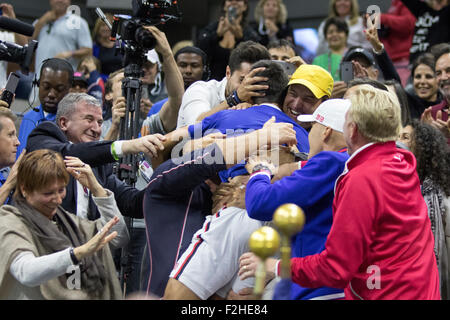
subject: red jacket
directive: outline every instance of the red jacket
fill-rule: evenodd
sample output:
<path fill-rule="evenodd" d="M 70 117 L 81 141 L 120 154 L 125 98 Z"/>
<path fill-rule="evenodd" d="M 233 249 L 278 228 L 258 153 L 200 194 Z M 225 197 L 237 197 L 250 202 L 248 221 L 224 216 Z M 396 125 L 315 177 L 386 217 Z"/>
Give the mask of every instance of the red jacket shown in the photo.
<path fill-rule="evenodd" d="M 344 288 L 346 299 L 406 299 L 440 299 L 438 271 L 434 251 L 434 241 L 425 203 L 421 194 L 419 181 L 416 171 L 416 162 L 413 154 L 408 151 L 396 148 L 394 141 L 370 145 L 360 150 L 348 160 L 346 169 L 336 183 L 335 199 L 333 205 L 333 222 L 324 250 L 320 254 L 312 255 L 302 258 L 292 258 L 292 280 L 302 286 L 309 287 L 325 286 L 339 288 Z"/>
<path fill-rule="evenodd" d="M 387 13 L 381 13 L 381 25 L 383 25 L 389 29 L 387 37 L 381 39 L 385 47 L 385 49 L 393 62 L 403 59 L 409 59 L 411 44 L 412 46 L 412 39 L 414 34 L 416 18 L 400 0 L 393 0 Z"/>

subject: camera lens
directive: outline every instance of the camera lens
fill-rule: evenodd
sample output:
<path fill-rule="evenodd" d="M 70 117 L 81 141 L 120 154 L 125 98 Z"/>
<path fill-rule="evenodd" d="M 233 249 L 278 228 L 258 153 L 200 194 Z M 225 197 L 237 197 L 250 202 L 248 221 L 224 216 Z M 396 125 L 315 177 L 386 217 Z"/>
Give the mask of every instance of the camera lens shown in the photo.
<path fill-rule="evenodd" d="M 150 50 L 154 48 L 156 44 L 156 40 L 150 32 L 141 27 L 136 30 L 136 36 L 135 34 L 136 41 L 146 49 Z"/>

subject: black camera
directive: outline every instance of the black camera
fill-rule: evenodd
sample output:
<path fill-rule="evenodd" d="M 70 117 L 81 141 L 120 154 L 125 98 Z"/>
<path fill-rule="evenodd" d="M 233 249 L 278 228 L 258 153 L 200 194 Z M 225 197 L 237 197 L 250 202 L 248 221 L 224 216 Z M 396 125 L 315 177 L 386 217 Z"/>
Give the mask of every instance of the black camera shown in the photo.
<path fill-rule="evenodd" d="M 22 47 L 22 46 L 16 44 L 3 41 L 0 41 L 0 60 L 2 60 L 19 64 L 24 74 L 28 74 L 30 66 L 33 60 L 34 53 L 37 48 L 38 42 L 33 40 L 26 45 Z"/>
<path fill-rule="evenodd" d="M 115 15 L 111 33 L 112 35 L 112 40 L 116 41 L 116 35 L 118 35 L 120 40 L 125 45 L 121 48 L 124 52 L 124 58 L 123 65 L 125 66 L 138 60 L 143 59 L 144 54 L 155 47 L 156 41 L 151 33 L 144 28 L 146 26 L 153 26 L 166 23 L 170 20 L 179 20 L 181 15 L 176 1 L 166 0 L 132 0 L 132 6 L 133 16 Z"/>

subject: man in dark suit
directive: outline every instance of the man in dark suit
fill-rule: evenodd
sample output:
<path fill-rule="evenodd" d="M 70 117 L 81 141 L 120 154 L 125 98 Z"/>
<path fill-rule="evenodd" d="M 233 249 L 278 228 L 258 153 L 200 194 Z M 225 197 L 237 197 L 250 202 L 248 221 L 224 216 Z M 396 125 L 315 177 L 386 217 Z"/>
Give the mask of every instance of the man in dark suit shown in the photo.
<path fill-rule="evenodd" d="M 27 143 L 27 151 L 31 151 L 46 148 L 60 152 L 63 156 L 76 156 L 93 167 L 94 173 L 102 186 L 110 190 L 114 193 L 116 201 L 121 212 L 126 217 L 143 218 L 142 201 L 145 190 L 140 191 L 118 179 L 113 173 L 112 163 L 118 160 L 123 155 L 143 152 L 156 157 L 158 150 L 163 148 L 162 142 L 165 138 L 160 134 L 146 136 L 137 139 L 120 141 L 99 141 L 102 121 L 102 108 L 100 103 L 94 98 L 86 94 L 73 93 L 68 95 L 60 102 L 56 118 L 56 124 L 52 122 L 43 122 L 30 133 Z M 88 190 L 83 188 L 72 178 L 67 187 L 67 194 L 62 205 L 65 209 L 78 215 L 92 220 L 99 218 L 99 213 Z"/>

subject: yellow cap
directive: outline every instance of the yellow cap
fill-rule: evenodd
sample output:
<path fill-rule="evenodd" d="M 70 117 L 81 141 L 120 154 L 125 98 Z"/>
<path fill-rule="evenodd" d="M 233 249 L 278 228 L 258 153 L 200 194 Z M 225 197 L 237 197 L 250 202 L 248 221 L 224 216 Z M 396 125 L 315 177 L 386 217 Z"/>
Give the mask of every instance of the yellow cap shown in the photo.
<path fill-rule="evenodd" d="M 321 67 L 314 65 L 303 64 L 297 68 L 293 75 L 291 77 L 288 85 L 296 84 L 300 84 L 306 86 L 314 95 L 318 100 L 324 96 L 331 96 L 332 91 L 334 82 L 332 77 L 330 73 Z"/>

